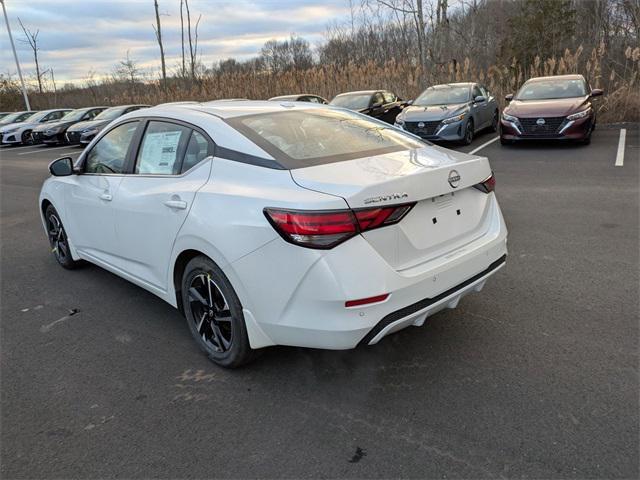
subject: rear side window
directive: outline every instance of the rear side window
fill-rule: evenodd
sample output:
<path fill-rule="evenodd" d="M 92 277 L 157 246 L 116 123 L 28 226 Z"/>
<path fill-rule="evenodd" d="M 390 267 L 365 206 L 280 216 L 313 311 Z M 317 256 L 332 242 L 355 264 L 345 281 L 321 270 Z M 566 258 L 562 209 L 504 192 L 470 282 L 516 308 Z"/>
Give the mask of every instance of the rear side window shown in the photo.
<path fill-rule="evenodd" d="M 174 175 L 180 172 L 182 160 L 191 131 L 189 128 L 179 125 L 167 122 L 157 121 L 150 121 L 147 126 L 139 149 L 135 169 L 135 174 L 153 174 Z"/>
<path fill-rule="evenodd" d="M 310 110 L 286 111 L 237 117 L 226 121 L 270 154 L 286 169 L 300 168 L 398 151 L 422 148 L 425 144 L 411 136 L 382 123 L 346 110 Z"/>
<path fill-rule="evenodd" d="M 387 91 L 388 92 L 383 92 L 385 103 L 392 103 L 397 101 L 397 99 L 396 95 L 392 93 Z"/>
<path fill-rule="evenodd" d="M 84 169 L 86 173 L 96 173 L 100 174 L 111 173 L 123 173 L 125 161 L 132 139 L 139 123 L 138 121 L 133 121 L 117 126 L 101 138 L 94 146 L 88 154 Z"/>
<path fill-rule="evenodd" d="M 384 102 L 384 98 L 380 92 L 378 92 L 373 95 L 373 97 L 371 103 L 373 105 L 383 104 Z"/>
<path fill-rule="evenodd" d="M 187 171 L 204 159 L 209 155 L 209 142 L 203 135 L 196 131 L 192 131 L 187 147 L 181 171 L 182 174 Z"/>

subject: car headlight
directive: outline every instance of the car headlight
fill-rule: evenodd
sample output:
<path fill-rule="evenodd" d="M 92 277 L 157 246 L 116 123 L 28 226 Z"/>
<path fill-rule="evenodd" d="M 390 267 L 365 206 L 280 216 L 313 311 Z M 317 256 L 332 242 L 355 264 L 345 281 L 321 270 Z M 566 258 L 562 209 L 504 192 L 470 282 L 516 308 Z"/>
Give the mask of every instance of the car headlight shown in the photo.
<path fill-rule="evenodd" d="M 48 135 L 55 134 L 59 132 L 60 131 L 60 127 L 55 127 L 57 128 L 51 128 L 46 130 L 45 133 Z"/>
<path fill-rule="evenodd" d="M 401 128 L 404 128 L 405 120 L 401 118 L 396 118 L 395 121 L 394 126 Z"/>
<path fill-rule="evenodd" d="M 570 115 L 565 118 L 568 120 L 575 120 L 586 117 L 591 113 L 591 109 L 589 108 L 585 110 L 571 115 Z"/>
<path fill-rule="evenodd" d="M 441 123 L 444 124 L 449 124 L 457 122 L 462 120 L 466 117 L 467 113 L 463 113 L 458 115 L 444 119 Z"/>
<path fill-rule="evenodd" d="M 515 123 L 519 121 L 519 120 L 517 117 L 509 115 L 503 112 L 502 115 L 503 120 Z"/>
<path fill-rule="evenodd" d="M 94 127 L 92 128 L 85 129 L 81 131 L 81 134 L 95 133 L 99 130 L 98 129 Z"/>
<path fill-rule="evenodd" d="M 5 134 L 10 134 L 15 132 L 19 129 L 17 128 L 13 128 L 11 129 L 5 130 L 1 132 L 0 133 Z"/>

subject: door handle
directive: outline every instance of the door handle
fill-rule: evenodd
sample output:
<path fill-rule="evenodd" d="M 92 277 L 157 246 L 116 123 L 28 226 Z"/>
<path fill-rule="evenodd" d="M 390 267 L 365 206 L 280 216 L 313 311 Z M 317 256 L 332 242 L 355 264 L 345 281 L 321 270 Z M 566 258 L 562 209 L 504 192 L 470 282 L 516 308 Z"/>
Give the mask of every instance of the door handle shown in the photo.
<path fill-rule="evenodd" d="M 111 201 L 113 197 L 112 196 L 111 194 L 105 192 L 100 195 L 99 198 L 106 201 Z"/>
<path fill-rule="evenodd" d="M 170 208 L 183 210 L 187 208 L 187 203 L 186 201 L 178 200 L 169 200 L 164 202 L 164 205 Z"/>

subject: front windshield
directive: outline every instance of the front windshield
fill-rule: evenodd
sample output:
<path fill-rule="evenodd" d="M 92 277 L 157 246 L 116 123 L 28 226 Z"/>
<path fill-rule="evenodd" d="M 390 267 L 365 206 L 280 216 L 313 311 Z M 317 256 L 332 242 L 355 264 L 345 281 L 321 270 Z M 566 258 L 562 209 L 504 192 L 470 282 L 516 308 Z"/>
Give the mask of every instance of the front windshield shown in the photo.
<path fill-rule="evenodd" d="M 82 109 L 80 110 L 75 110 L 71 111 L 64 116 L 59 120 L 63 121 L 74 121 L 81 120 L 83 116 L 87 113 L 87 110 Z"/>
<path fill-rule="evenodd" d="M 470 88 L 467 86 L 441 86 L 431 87 L 427 89 L 418 96 L 412 105 L 420 106 L 443 105 L 464 103 L 470 101 Z"/>
<path fill-rule="evenodd" d="M 546 80 L 536 80 L 525 83 L 516 96 L 516 100 L 536 100 L 557 99 L 579 97 L 586 95 L 586 89 L 585 82 L 581 79 L 550 79 Z"/>
<path fill-rule="evenodd" d="M 348 94 L 346 95 L 340 95 L 335 97 L 329 104 L 332 105 L 349 109 L 356 110 L 366 109 L 369 105 L 371 94 Z"/>
<path fill-rule="evenodd" d="M 7 115 L 0 120 L 0 124 L 16 123 L 26 121 L 30 117 L 34 116 L 36 114 L 33 112 L 18 112 Z"/>
<path fill-rule="evenodd" d="M 93 120 L 112 120 L 122 115 L 124 110 L 122 107 L 112 107 L 105 110 L 96 116 Z"/>
<path fill-rule="evenodd" d="M 278 160 L 287 168 L 299 168 L 406 150 L 422 148 L 426 145 L 412 136 L 390 126 L 353 112 L 337 110 L 308 110 L 286 111 L 242 116 L 227 120 L 231 125 Z"/>

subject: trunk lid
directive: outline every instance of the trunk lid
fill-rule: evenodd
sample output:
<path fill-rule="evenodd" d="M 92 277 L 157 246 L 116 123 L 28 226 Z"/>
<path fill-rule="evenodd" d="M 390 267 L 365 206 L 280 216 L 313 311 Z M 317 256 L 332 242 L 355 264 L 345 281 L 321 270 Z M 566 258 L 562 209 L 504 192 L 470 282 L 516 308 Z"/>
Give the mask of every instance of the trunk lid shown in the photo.
<path fill-rule="evenodd" d="M 488 195 L 472 187 L 491 176 L 491 169 L 487 159 L 458 152 L 435 146 L 292 170 L 291 174 L 295 182 L 303 188 L 343 197 L 351 209 L 417 202 L 411 212 L 398 224 L 362 233 L 364 237 L 391 266 L 398 270 L 406 269 L 454 249 L 481 234 L 488 207 Z"/>

